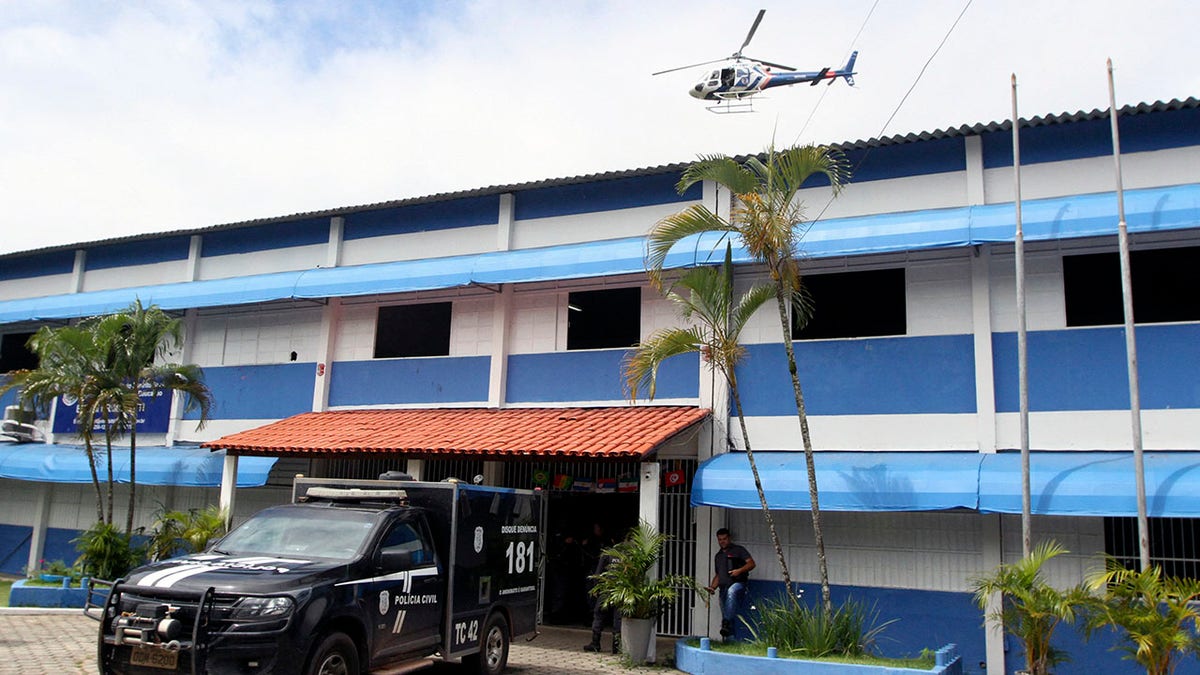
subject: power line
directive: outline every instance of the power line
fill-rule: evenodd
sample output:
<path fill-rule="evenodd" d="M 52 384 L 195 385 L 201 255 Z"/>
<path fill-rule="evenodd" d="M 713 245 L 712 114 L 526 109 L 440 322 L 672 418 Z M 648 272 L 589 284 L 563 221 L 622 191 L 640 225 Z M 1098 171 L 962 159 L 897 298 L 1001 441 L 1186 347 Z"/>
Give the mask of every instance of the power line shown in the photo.
<path fill-rule="evenodd" d="M 849 56 L 879 3 L 879 0 L 875 1 L 859 28 L 856 34 L 852 39 L 849 46 L 845 52 L 841 62 L 844 63 L 848 61 Z M 800 139 L 806 130 L 831 87 L 826 86 L 822 92 L 817 102 L 813 107 L 800 131 L 797 133 L 796 138 L 793 144 L 799 143 Z"/>

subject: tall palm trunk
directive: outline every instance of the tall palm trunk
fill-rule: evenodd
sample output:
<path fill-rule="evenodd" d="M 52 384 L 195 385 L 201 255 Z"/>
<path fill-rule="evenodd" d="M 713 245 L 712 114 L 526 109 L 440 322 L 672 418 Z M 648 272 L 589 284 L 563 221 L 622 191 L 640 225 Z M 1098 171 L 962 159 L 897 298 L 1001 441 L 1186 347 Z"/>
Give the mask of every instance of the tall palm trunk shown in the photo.
<path fill-rule="evenodd" d="M 112 447 L 112 443 L 113 431 L 110 419 L 110 413 L 106 409 L 104 420 L 107 457 L 107 516 L 103 519 L 106 524 L 112 524 L 114 517 L 114 477 Z"/>
<path fill-rule="evenodd" d="M 85 454 L 87 458 L 92 481 L 97 497 L 97 518 L 98 522 L 103 520 L 104 513 L 103 508 L 103 494 L 100 485 L 91 435 L 89 433 L 84 439 L 84 444 Z"/>
<path fill-rule="evenodd" d="M 727 372 L 726 377 L 730 387 L 730 394 L 733 399 L 746 452 L 760 501 L 761 506 L 774 546 L 787 592 L 790 598 L 792 594 L 792 584 L 782 545 L 774 523 L 751 446 L 737 387 L 736 376 L 733 372 Z"/>
<path fill-rule="evenodd" d="M 130 458 L 129 462 L 130 482 L 128 511 L 125 531 L 126 535 L 130 534 L 133 526 L 136 488 L 136 470 L 135 466 L 136 458 L 137 414 L 135 409 L 132 422 L 130 428 Z"/>
<path fill-rule="evenodd" d="M 803 444 L 807 473 L 811 513 L 819 571 L 823 607 L 827 615 L 832 614 L 831 596 L 821 520 L 814 456 L 808 423 L 805 403 L 798 373 L 787 312 L 787 306 L 782 279 L 777 277 L 775 285 L 776 298 L 789 372 L 792 384 Z"/>

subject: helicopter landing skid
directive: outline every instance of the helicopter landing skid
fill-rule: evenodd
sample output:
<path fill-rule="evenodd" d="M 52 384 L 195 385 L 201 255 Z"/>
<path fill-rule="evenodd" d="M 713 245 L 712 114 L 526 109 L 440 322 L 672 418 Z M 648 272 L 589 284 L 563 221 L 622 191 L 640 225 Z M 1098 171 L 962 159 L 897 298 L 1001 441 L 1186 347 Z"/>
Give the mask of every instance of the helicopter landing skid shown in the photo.
<path fill-rule="evenodd" d="M 714 105 L 706 107 L 707 110 L 715 114 L 723 114 L 750 113 L 754 112 L 752 99 L 728 99 Z"/>

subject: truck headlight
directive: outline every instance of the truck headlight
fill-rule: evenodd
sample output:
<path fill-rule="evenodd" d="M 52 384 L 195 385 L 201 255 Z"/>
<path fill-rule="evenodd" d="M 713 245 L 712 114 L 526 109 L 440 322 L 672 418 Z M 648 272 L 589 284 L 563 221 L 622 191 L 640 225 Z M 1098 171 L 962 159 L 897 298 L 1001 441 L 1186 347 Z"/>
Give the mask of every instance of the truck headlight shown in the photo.
<path fill-rule="evenodd" d="M 245 597 L 237 601 L 234 606 L 230 618 L 236 621 L 248 621 L 277 619 L 286 617 L 292 612 L 294 604 L 291 598 L 283 596 L 275 596 L 273 597 Z"/>

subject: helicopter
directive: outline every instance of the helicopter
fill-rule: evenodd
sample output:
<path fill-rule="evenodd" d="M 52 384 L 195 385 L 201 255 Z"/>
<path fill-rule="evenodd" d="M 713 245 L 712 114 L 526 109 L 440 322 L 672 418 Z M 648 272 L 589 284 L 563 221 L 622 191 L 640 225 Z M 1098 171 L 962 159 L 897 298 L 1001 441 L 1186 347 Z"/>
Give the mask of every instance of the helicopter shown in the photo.
<path fill-rule="evenodd" d="M 854 65 L 858 54 L 855 50 L 841 69 L 826 67 L 816 71 L 800 71 L 792 67 L 746 56 L 742 53 L 753 37 L 765 13 L 765 9 L 760 9 L 741 47 L 729 57 L 669 69 L 653 73 L 654 76 L 715 63 L 732 62 L 712 70 L 688 90 L 692 97 L 703 100 L 731 103 L 752 97 L 769 88 L 804 83 L 814 86 L 825 80 L 830 85 L 839 78 L 843 78 L 850 86 L 854 86 Z"/>

